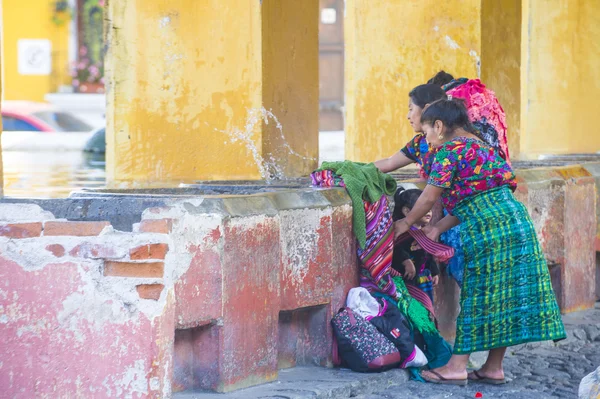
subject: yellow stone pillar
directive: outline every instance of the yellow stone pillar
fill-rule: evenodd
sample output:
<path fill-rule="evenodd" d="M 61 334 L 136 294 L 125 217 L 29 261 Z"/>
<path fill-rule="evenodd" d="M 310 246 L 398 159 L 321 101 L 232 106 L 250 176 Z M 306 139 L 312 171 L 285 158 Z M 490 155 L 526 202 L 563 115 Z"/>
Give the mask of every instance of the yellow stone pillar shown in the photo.
<path fill-rule="evenodd" d="M 521 83 L 521 48 L 522 0 L 481 0 L 481 80 L 489 88 L 494 91 L 506 114 L 507 132 L 509 149 L 511 158 L 518 158 L 520 149 Z"/>
<path fill-rule="evenodd" d="M 107 170 L 108 184 L 124 186 L 164 186 L 199 180 L 261 179 L 261 170 L 258 165 L 263 159 L 279 167 L 262 169 L 263 174 L 282 174 L 289 177 L 306 175 L 317 166 L 318 152 L 318 0 L 289 1 L 269 0 L 258 1 L 182 0 L 109 1 L 107 27 Z M 273 119 L 263 120 L 262 106 L 278 118 L 282 131 Z"/>
<path fill-rule="evenodd" d="M 600 14 L 600 2 L 585 0 L 523 0 L 521 63 L 521 134 L 520 138 L 522 157 L 533 158 L 547 154 L 592 153 L 600 151 L 600 135 L 596 130 L 595 123 L 600 95 Z"/>
<path fill-rule="evenodd" d="M 406 118 L 408 110 L 408 92 L 417 85 L 424 83 L 442 68 L 458 76 L 477 77 L 481 50 L 481 0 L 369 0 L 369 1 L 346 1 L 345 37 L 346 137 L 346 159 L 368 162 L 388 156 L 399 150 L 414 134 Z"/>

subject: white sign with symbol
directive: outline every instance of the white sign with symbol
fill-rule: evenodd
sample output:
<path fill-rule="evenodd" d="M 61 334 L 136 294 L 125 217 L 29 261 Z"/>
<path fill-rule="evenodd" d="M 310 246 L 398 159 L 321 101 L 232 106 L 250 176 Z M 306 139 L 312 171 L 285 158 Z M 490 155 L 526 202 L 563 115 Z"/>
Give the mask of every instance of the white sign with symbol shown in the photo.
<path fill-rule="evenodd" d="M 18 41 L 18 73 L 22 75 L 50 75 L 52 68 L 51 44 L 50 40 L 42 39 L 22 39 Z"/>
<path fill-rule="evenodd" d="M 321 22 L 324 24 L 335 24 L 337 20 L 337 13 L 335 8 L 323 8 L 321 11 Z"/>

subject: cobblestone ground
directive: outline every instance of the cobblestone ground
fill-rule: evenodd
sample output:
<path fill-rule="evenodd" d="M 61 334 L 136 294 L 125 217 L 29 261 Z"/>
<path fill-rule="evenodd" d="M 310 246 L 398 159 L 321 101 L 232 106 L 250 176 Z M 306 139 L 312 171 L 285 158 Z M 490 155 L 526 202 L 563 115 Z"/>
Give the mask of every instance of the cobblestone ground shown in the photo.
<path fill-rule="evenodd" d="M 467 387 L 430 384 L 412 381 L 386 387 L 373 393 L 355 396 L 361 399 L 391 399 L 426 398 L 430 399 L 445 398 L 496 398 L 525 399 L 548 398 L 577 398 L 579 384 L 582 378 L 600 366 L 600 304 L 595 304 L 597 309 L 563 317 L 569 338 L 558 343 L 529 344 L 510 348 L 505 359 L 505 374 L 509 382 L 501 386 L 492 386 L 471 381 Z M 475 354 L 470 362 L 475 369 L 485 361 L 485 354 Z"/>

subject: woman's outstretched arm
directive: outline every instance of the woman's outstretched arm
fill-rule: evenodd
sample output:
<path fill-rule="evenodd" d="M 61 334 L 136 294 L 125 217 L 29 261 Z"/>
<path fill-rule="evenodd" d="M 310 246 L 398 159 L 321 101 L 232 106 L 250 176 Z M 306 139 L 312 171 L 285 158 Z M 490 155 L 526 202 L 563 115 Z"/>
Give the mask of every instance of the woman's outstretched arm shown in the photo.
<path fill-rule="evenodd" d="M 415 162 L 404 154 L 402 151 L 398 151 L 398 152 L 391 156 L 374 162 L 375 166 L 379 169 L 384 173 L 388 173 L 395 170 L 406 166 L 410 164 Z"/>

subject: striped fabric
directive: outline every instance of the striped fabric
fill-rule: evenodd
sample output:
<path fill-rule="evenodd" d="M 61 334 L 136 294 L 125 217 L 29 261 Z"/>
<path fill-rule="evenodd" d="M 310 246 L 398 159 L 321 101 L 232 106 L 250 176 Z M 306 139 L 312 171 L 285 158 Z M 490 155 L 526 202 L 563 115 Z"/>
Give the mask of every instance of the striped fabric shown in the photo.
<path fill-rule="evenodd" d="M 362 267 L 367 273 L 361 273 L 361 286 L 371 291 L 375 290 L 389 295 L 395 298 L 396 293 L 396 289 L 390 274 L 392 261 L 393 247 L 393 223 L 387 197 L 383 195 L 380 200 L 373 203 L 365 202 L 364 206 L 366 218 L 366 244 L 364 249 L 358 247 L 357 252 Z"/>
<path fill-rule="evenodd" d="M 559 340 L 566 337 L 560 313 L 552 287 L 547 265 L 526 207 L 516 200 L 508 187 L 504 186 L 461 200 L 452 213 L 461 220 L 461 240 L 463 245 L 465 261 L 464 278 L 460 301 L 461 311 L 458 317 L 454 354 L 465 354 L 534 341 Z"/>
<path fill-rule="evenodd" d="M 406 288 L 411 296 L 422 304 L 431 314 L 435 319 L 435 313 L 433 304 L 432 300 L 428 294 L 421 289 L 417 287 L 410 284 L 406 284 Z"/>
<path fill-rule="evenodd" d="M 420 246 L 428 253 L 432 255 L 437 262 L 446 262 L 454 256 L 455 249 L 449 246 L 430 240 L 422 230 L 413 227 L 409 231 L 396 238 L 395 243 L 399 243 L 411 238 L 415 239 Z"/>
<path fill-rule="evenodd" d="M 343 180 L 338 176 L 329 170 L 317 170 L 310 175 L 313 186 L 320 187 L 345 187 Z"/>
<path fill-rule="evenodd" d="M 357 245 L 357 252 L 362 268 L 360 276 L 361 286 L 372 292 L 380 292 L 395 298 L 396 294 L 396 287 L 390 276 L 393 250 L 393 223 L 387 197 L 383 194 L 378 201 L 373 202 L 363 201 L 365 215 L 366 241 L 363 250 Z M 321 187 L 346 187 L 342 178 L 330 170 L 319 170 L 311 173 L 311 179 L 314 186 Z"/>

